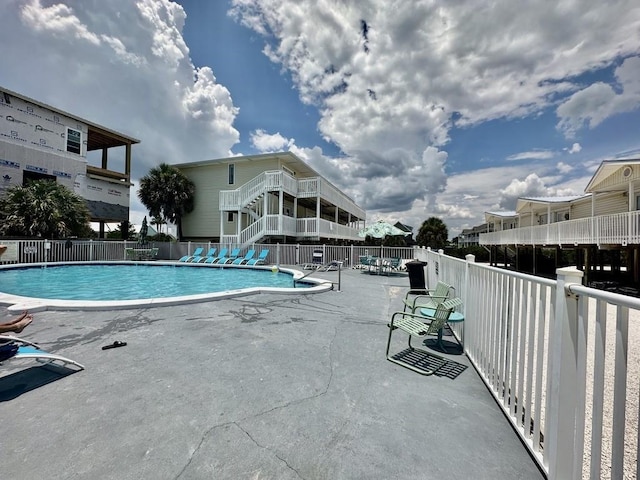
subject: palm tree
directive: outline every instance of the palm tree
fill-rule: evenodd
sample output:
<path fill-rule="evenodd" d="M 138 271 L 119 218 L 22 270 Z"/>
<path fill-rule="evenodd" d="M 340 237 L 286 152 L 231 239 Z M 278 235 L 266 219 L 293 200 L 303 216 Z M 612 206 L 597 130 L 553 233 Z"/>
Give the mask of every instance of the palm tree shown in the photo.
<path fill-rule="evenodd" d="M 86 236 L 90 228 L 90 213 L 84 200 L 66 187 L 49 180 L 39 180 L 30 182 L 25 186 L 16 185 L 9 188 L 4 197 L 0 199 L 0 235 L 28 236 L 46 238 L 59 238 L 71 236 Z"/>
<path fill-rule="evenodd" d="M 141 178 L 138 195 L 141 201 L 149 211 L 152 217 L 160 217 L 177 225 L 177 236 L 179 241 L 182 235 L 181 221 L 184 215 L 192 211 L 194 206 L 195 185 L 179 169 L 162 162 L 160 165 L 151 169 L 148 174 Z"/>
<path fill-rule="evenodd" d="M 158 233 L 162 233 L 162 226 L 167 224 L 166 223 L 166 222 L 163 218 L 159 217 L 152 217 L 150 221 L 151 225 L 155 226 Z"/>
<path fill-rule="evenodd" d="M 443 249 L 447 245 L 448 235 L 448 231 L 446 226 L 442 220 L 436 217 L 432 217 L 423 222 L 418 232 L 416 239 L 417 244 L 421 246 L 430 247 L 435 250 Z"/>

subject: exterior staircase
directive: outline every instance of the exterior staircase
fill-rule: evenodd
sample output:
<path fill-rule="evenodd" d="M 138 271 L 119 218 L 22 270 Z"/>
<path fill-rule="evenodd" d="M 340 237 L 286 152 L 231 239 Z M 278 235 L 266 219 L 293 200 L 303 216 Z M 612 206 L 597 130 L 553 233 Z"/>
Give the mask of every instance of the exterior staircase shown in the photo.
<path fill-rule="evenodd" d="M 320 177 L 297 179 L 285 171 L 279 170 L 263 172 L 251 180 L 234 190 L 220 191 L 219 203 L 221 211 L 236 211 L 246 214 L 253 222 L 242 230 L 239 235 L 221 235 L 221 243 L 240 245 L 243 249 L 267 236 L 302 236 L 310 238 L 319 236 L 321 228 L 328 231 L 328 237 L 348 238 L 352 234 L 357 236 L 354 228 L 336 224 L 327 226 L 324 224 L 335 223 L 323 219 L 317 222 L 315 217 L 311 218 L 299 219 L 287 215 L 271 214 L 266 214 L 261 207 L 264 201 L 265 196 L 272 192 L 283 192 L 297 198 L 303 198 L 314 197 L 319 195 L 328 200 L 343 210 L 351 211 L 360 218 L 364 218 L 365 212 L 341 192 L 327 182 L 323 182 Z M 313 233 L 308 230 L 309 225 L 315 225 Z M 339 237 L 336 232 L 341 232 Z"/>

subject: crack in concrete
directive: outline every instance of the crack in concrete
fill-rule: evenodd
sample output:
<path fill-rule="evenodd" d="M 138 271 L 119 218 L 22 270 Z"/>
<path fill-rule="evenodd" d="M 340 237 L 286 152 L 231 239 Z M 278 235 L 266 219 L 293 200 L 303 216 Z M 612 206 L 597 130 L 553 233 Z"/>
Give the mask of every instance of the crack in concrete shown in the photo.
<path fill-rule="evenodd" d="M 287 461 L 272 450 L 256 441 L 250 433 L 241 426 L 239 422 L 243 422 L 250 419 L 255 419 L 275 411 L 287 408 L 300 403 L 326 395 L 332 382 L 334 372 L 333 363 L 333 346 L 338 334 L 338 327 L 334 324 L 334 335 L 329 344 L 329 361 L 330 373 L 326 384 L 324 390 L 316 394 L 290 401 L 267 410 L 244 417 L 238 420 L 226 422 L 222 424 L 214 425 L 204 432 L 196 448 L 189 457 L 185 465 L 174 479 L 178 480 L 187 469 L 202 446 L 206 438 L 216 429 L 229 425 L 235 425 L 249 437 L 257 446 L 270 452 L 281 461 L 289 468 L 296 473 L 299 478 L 303 478 L 297 470 L 290 465 Z"/>
<path fill-rule="evenodd" d="M 283 463 L 292 471 L 296 474 L 298 478 L 305 479 L 287 460 L 282 457 L 275 451 L 265 446 L 260 444 L 251 434 L 236 422 L 231 422 L 240 430 L 258 447 L 267 451 L 272 454 L 277 458 Z"/>
<path fill-rule="evenodd" d="M 330 373 L 324 390 L 313 395 L 289 401 L 282 405 L 275 406 L 268 410 L 245 417 L 237 421 L 243 422 L 249 419 L 259 418 L 259 417 L 273 412 L 282 409 L 305 402 L 309 400 L 315 399 L 325 395 L 328 391 L 332 382 L 334 372 L 333 365 L 333 343 L 337 337 L 338 329 L 336 325 L 334 325 L 334 335 L 329 345 L 329 363 Z"/>
<path fill-rule="evenodd" d="M 232 421 L 221 424 L 218 424 L 211 427 L 204 432 L 201 437 L 200 441 L 197 446 L 191 454 L 187 460 L 184 466 L 178 474 L 174 478 L 174 480 L 178 479 L 183 475 L 190 465 L 197 454 L 200 450 L 206 438 L 215 430 L 221 427 L 229 425 L 235 424 L 235 422 Z"/>

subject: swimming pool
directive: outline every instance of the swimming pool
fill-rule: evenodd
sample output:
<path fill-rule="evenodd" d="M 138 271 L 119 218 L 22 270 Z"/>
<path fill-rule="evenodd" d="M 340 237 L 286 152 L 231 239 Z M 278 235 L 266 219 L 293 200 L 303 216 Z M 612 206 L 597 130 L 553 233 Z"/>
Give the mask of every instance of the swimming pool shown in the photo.
<path fill-rule="evenodd" d="M 317 279 L 293 283 L 303 276 L 302 272 L 289 269 L 277 269 L 273 272 L 271 267 L 239 268 L 221 268 L 209 265 L 166 262 L 80 262 L 71 264 L 55 263 L 30 265 L 0 266 L 0 303 L 13 305 L 12 310 L 21 309 L 37 310 L 54 309 L 105 309 L 168 305 L 206 301 L 235 296 L 266 292 L 289 293 L 314 293 L 331 289 L 330 283 Z"/>

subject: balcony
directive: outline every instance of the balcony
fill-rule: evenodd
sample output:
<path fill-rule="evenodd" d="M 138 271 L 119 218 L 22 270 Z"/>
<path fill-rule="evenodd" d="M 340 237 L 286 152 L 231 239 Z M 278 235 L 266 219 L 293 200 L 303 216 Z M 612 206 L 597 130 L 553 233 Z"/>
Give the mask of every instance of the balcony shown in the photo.
<path fill-rule="evenodd" d="M 306 198 L 319 197 L 340 209 L 349 213 L 358 218 L 365 218 L 366 212 L 361 208 L 350 198 L 320 177 L 297 179 L 283 171 L 266 171 L 235 190 L 224 190 L 220 192 L 219 201 L 219 210 L 224 211 L 233 211 L 242 209 L 267 192 L 283 192 L 297 198 Z"/>
<path fill-rule="evenodd" d="M 323 219 L 311 218 L 295 218 L 283 215 L 275 215 L 271 214 L 263 217 L 246 228 L 239 235 L 224 235 L 220 238 L 223 244 L 239 244 L 243 245 L 254 242 L 264 236 L 285 236 L 299 239 L 312 240 L 322 238 L 337 238 L 356 241 L 363 240 L 358 235 L 358 229 Z"/>
<path fill-rule="evenodd" d="M 640 211 L 633 211 L 610 215 L 606 215 L 577 219 L 530 227 L 525 227 L 480 234 L 480 245 L 618 245 L 623 246 L 635 244 L 640 244 Z"/>

